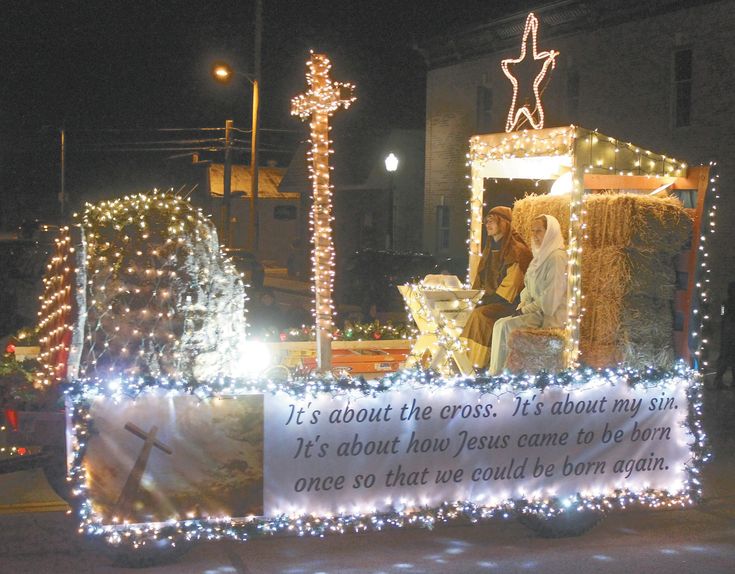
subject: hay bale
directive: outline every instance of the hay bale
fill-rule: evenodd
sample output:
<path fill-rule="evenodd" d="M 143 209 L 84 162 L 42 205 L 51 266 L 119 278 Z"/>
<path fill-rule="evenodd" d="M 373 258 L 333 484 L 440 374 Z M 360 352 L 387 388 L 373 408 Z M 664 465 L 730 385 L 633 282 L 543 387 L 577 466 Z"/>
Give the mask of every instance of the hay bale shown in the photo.
<path fill-rule="evenodd" d="M 512 372 L 518 372 L 525 371 L 533 373 L 543 371 L 554 373 L 561 371 L 564 367 L 565 330 L 561 329 L 532 329 L 518 329 L 511 332 L 508 343 L 509 353 L 505 367 Z"/>
<path fill-rule="evenodd" d="M 621 361 L 634 366 L 670 364 L 673 359 L 673 318 L 672 303 L 675 291 L 675 259 L 690 236 L 692 219 L 676 198 L 610 192 L 586 195 L 584 199 L 587 227 L 582 243 L 581 274 L 584 311 L 580 327 L 580 348 L 584 362 L 593 366 L 605 366 Z M 569 226 L 569 196 L 542 196 L 530 195 L 514 203 L 514 226 L 526 240 L 530 240 L 530 224 L 534 217 L 543 213 L 555 216 L 559 220 L 565 239 Z"/>
<path fill-rule="evenodd" d="M 629 295 L 645 295 L 667 300 L 673 300 L 676 289 L 676 256 L 660 251 L 643 251 L 632 249 L 626 249 L 627 255 L 630 261 L 631 273 L 631 281 L 629 287 Z M 679 249 L 678 254 L 683 244 L 679 244 Z"/>
<path fill-rule="evenodd" d="M 673 313 L 672 306 L 674 287 L 671 278 L 673 263 L 666 264 L 659 258 L 644 256 L 633 250 L 614 247 L 599 248 L 585 251 L 582 263 L 582 283 L 585 296 L 581 326 L 581 349 L 585 363 L 595 366 L 602 366 L 622 360 L 627 363 L 629 358 L 638 364 L 641 353 L 638 349 L 641 345 L 655 347 L 657 359 L 650 353 L 651 361 L 661 361 L 660 357 L 673 356 Z"/>
<path fill-rule="evenodd" d="M 678 253 L 690 235 L 692 220 L 676 197 L 658 197 L 620 193 L 587 194 L 584 199 L 587 227 L 584 245 L 589 248 L 616 246 L 632 248 L 642 251 L 650 251 L 665 255 L 673 255 Z"/>
<path fill-rule="evenodd" d="M 623 361 L 624 351 L 618 343 L 606 345 L 599 344 L 591 345 L 583 339 L 580 342 L 580 359 L 584 364 L 594 368 L 600 368 L 617 364 Z"/>
<path fill-rule="evenodd" d="M 522 199 L 515 201 L 513 209 L 513 227 L 524 239 L 529 246 L 531 245 L 530 227 L 533 219 L 542 214 L 548 214 L 553 216 L 559 221 L 563 237 L 566 241 L 568 236 L 570 212 L 570 195 L 559 196 L 541 195 L 530 194 Z"/>
<path fill-rule="evenodd" d="M 610 192 L 585 195 L 583 200 L 586 213 L 587 229 L 582 244 L 584 248 L 595 248 L 615 246 L 631 248 L 641 251 L 656 252 L 664 256 L 672 256 L 678 254 L 683 244 L 688 240 L 692 226 L 692 217 L 677 198 L 668 196 L 663 197 Z M 563 237 L 567 238 L 569 226 L 570 195 L 554 196 L 530 194 L 514 203 L 513 216 L 514 227 L 526 241 L 530 242 L 530 224 L 534 217 L 546 213 L 559 219 Z"/>

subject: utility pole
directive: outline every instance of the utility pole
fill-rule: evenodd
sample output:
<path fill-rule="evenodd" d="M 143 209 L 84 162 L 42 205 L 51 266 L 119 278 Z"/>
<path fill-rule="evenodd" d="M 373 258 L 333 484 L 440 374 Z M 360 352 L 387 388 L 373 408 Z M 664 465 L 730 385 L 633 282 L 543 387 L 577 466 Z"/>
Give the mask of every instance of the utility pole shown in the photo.
<path fill-rule="evenodd" d="M 59 196 L 61 217 L 64 218 L 66 209 L 65 175 L 65 130 L 62 126 L 60 129 L 60 191 Z"/>
<path fill-rule="evenodd" d="M 259 94 L 261 78 L 261 50 L 262 28 L 262 0 L 255 0 L 254 66 L 252 98 L 252 125 L 251 148 L 251 192 L 250 219 L 248 243 L 253 251 L 257 253 L 259 244 L 259 216 L 258 212 L 259 180 L 258 151 L 259 141 Z"/>
<path fill-rule="evenodd" d="M 233 120 L 226 120 L 225 127 L 225 139 L 223 184 L 222 227 L 223 242 L 226 247 L 232 247 L 231 240 L 231 175 L 232 171 L 231 150 L 232 130 Z"/>

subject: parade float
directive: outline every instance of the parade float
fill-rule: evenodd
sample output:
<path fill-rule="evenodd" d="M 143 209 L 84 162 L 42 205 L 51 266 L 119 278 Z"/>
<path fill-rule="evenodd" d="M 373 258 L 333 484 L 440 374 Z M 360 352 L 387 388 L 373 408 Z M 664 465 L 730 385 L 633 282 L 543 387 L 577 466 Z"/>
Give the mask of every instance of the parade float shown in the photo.
<path fill-rule="evenodd" d="M 687 507 L 701 496 L 700 468 L 707 459 L 706 439 L 701 426 L 701 379 L 695 368 L 701 327 L 707 260 L 702 255 L 713 224 L 700 233 L 705 195 L 713 192 L 716 178 L 709 167 L 691 168 L 682 162 L 576 126 L 544 129 L 540 105 L 517 109 L 514 97 L 507 132 L 472 137 L 468 158 L 471 173 L 469 279 L 433 278 L 402 290 L 420 332 L 406 368 L 374 380 L 333 375 L 330 366 L 334 248 L 330 234 L 329 116 L 354 100 L 353 87 L 331 81 L 327 57 L 312 53 L 307 76 L 308 92 L 294 100 L 292 113 L 311 121 L 312 212 L 318 370 L 305 378 L 272 379 L 247 373 L 260 357 L 257 347 L 249 347 L 243 315 L 244 285 L 220 251 L 214 226 L 185 200 L 168 193 L 143 194 L 87 206 L 78 226 L 65 230 L 49 268 L 42 312 L 42 356 L 46 384 L 65 384 L 69 430 L 69 479 L 81 532 L 124 548 L 168 548 L 195 540 L 238 539 L 267 534 L 322 535 L 515 516 L 545 535 L 578 534 L 610 510 L 634 506 Z M 553 332 L 528 330 L 513 341 L 509 370 L 495 377 L 468 371 L 458 333 L 479 294 L 467 287 L 475 273 L 481 244 L 483 179 L 520 177 L 555 182 L 552 195 L 530 195 L 516 203 L 514 220 L 523 236 L 534 214 L 551 213 L 560 220 L 568 245 L 568 321 L 566 329 Z M 523 43 L 534 33 L 534 55 L 547 57 L 544 74 L 556 55 L 555 51 L 536 54 L 534 16 L 529 16 Z M 697 198 L 690 210 L 671 194 L 679 189 Z M 517 129 L 525 117 L 534 129 Z"/>

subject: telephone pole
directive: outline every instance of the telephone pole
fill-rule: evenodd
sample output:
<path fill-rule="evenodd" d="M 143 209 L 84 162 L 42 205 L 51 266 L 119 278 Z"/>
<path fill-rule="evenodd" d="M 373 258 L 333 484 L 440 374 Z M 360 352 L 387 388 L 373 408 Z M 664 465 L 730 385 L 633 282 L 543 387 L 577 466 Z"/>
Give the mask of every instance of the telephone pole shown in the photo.
<path fill-rule="evenodd" d="M 261 51 L 262 29 L 262 0 L 255 1 L 254 66 L 252 82 L 253 87 L 252 94 L 252 125 L 251 148 L 251 192 L 250 219 L 248 243 L 253 251 L 257 253 L 259 244 L 259 216 L 258 212 L 259 180 L 258 150 L 259 126 L 260 122 L 259 113 L 259 96 L 261 77 Z"/>
<path fill-rule="evenodd" d="M 231 240 L 231 175 L 232 171 L 231 148 L 233 120 L 227 119 L 225 125 L 225 148 L 223 182 L 223 201 L 222 209 L 223 215 L 222 228 L 223 242 L 226 247 L 232 247 Z"/>
<path fill-rule="evenodd" d="M 65 130 L 62 126 L 60 129 L 60 191 L 59 196 L 61 217 L 65 217 L 66 205 L 67 201 L 65 189 Z"/>

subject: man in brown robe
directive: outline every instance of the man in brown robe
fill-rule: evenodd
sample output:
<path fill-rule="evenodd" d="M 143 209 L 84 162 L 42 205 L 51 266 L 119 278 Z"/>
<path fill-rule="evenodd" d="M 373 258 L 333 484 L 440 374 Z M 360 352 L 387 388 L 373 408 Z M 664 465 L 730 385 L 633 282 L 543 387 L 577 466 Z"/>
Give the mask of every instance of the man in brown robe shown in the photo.
<path fill-rule="evenodd" d="M 470 362 L 477 368 L 482 368 L 488 365 L 494 324 L 497 319 L 513 315 L 519 302 L 519 295 L 524 286 L 524 276 L 532 258 L 532 253 L 522 238 L 512 229 L 512 210 L 504 205 L 492 208 L 485 219 L 485 223 L 488 237 L 487 244 L 483 251 L 476 275 L 472 285 L 472 289 L 483 289 L 485 293 L 482 299 L 469 318 L 461 335 L 468 345 Z"/>

